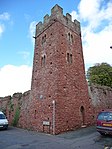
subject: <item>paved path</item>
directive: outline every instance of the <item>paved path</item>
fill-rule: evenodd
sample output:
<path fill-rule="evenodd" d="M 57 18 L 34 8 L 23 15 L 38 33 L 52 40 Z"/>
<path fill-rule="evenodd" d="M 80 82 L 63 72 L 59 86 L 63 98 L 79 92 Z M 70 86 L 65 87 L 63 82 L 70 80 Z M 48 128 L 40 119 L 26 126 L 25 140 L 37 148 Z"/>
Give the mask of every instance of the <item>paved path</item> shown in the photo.
<path fill-rule="evenodd" d="M 110 147 L 106 149 L 110 149 L 112 146 L 112 137 L 108 136 L 107 137 L 103 137 L 98 133 L 96 131 L 95 127 L 84 128 L 79 130 L 65 133 L 58 135 L 55 136 L 42 133 L 35 132 L 33 131 L 29 131 L 17 128 L 11 127 L 9 127 L 9 129 L 5 131 L 0 131 L 0 149 L 103 149 L 107 147 Z"/>

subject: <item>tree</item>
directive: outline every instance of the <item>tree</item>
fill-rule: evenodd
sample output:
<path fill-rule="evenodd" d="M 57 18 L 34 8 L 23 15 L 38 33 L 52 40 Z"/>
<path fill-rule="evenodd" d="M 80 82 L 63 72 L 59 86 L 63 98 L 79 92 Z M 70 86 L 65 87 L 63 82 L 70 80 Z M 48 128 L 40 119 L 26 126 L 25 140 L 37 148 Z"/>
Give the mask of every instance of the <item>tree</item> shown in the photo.
<path fill-rule="evenodd" d="M 87 78 L 89 82 L 89 83 L 98 84 L 104 86 L 102 85 L 107 86 L 108 86 L 112 88 L 112 66 L 106 63 L 100 63 L 102 64 L 97 63 L 96 65 L 95 63 L 95 66 L 89 68 L 87 72 Z"/>

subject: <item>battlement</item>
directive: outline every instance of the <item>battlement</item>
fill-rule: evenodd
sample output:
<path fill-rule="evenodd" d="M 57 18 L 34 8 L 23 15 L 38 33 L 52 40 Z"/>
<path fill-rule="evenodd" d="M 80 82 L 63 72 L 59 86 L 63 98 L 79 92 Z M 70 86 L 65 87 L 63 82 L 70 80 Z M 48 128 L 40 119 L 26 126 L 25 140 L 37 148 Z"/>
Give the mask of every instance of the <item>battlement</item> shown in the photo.
<path fill-rule="evenodd" d="M 81 32 L 80 27 L 80 22 L 79 22 L 76 20 L 75 19 L 73 23 L 72 20 L 72 16 L 68 13 L 67 12 L 65 17 L 63 14 L 63 10 L 60 6 L 56 4 L 51 10 L 51 14 L 50 17 L 47 13 L 44 17 L 43 22 L 44 23 L 40 22 L 36 25 L 36 35 L 35 35 L 36 37 L 42 32 L 49 26 L 54 23 L 56 22 L 54 21 L 58 21 L 69 28 L 75 32 L 80 35 Z"/>

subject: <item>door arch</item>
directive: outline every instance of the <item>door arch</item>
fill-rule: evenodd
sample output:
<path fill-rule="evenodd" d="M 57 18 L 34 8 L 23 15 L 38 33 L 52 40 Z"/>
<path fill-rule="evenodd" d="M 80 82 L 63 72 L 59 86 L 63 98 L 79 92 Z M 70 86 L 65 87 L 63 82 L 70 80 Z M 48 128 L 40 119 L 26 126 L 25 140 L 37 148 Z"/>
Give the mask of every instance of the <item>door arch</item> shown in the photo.
<path fill-rule="evenodd" d="M 80 107 L 81 117 L 82 125 L 84 125 L 85 121 L 85 110 L 84 106 L 82 106 Z"/>

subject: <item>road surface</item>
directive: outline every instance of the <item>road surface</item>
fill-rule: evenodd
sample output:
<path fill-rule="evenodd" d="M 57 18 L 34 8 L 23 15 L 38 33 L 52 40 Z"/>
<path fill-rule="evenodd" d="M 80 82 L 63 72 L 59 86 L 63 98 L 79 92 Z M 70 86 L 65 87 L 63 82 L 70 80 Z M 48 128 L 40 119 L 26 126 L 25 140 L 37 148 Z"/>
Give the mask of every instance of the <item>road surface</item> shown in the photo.
<path fill-rule="evenodd" d="M 112 149 L 112 137 L 110 136 L 102 136 L 97 132 L 96 131 L 95 127 L 82 128 L 82 129 L 75 131 L 73 131 L 69 132 L 54 136 L 52 135 L 41 133 L 33 131 L 30 131 L 18 128 L 11 127 L 10 126 L 8 130 L 0 130 L 0 149 Z"/>

